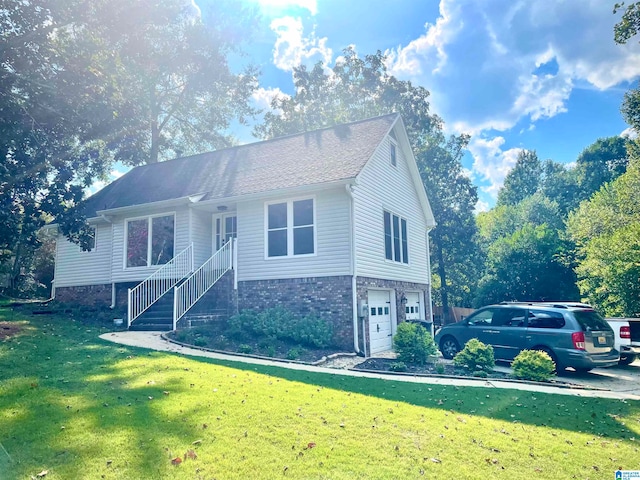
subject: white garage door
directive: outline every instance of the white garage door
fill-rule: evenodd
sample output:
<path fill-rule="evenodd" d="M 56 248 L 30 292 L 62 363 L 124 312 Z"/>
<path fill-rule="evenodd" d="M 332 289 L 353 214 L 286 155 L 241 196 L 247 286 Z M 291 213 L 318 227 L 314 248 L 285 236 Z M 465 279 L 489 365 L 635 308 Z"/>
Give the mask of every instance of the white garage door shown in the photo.
<path fill-rule="evenodd" d="M 407 302 L 405 306 L 406 320 L 416 320 L 421 318 L 421 308 L 420 310 L 421 303 L 420 299 L 421 295 L 418 293 L 408 292 L 410 293 L 406 293 Z"/>
<path fill-rule="evenodd" d="M 374 354 L 392 349 L 392 333 L 390 303 L 390 291 L 380 291 L 370 290 L 368 293 L 369 315 L 370 337 L 370 354 Z"/>

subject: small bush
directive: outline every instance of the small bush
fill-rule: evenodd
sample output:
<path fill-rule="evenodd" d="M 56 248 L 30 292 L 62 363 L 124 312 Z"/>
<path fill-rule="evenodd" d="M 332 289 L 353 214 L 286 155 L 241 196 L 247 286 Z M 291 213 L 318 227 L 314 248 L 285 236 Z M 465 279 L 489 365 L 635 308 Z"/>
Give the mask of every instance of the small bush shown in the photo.
<path fill-rule="evenodd" d="M 555 366 L 553 361 L 549 355 L 545 352 L 529 350 L 522 350 L 515 358 L 512 364 L 513 373 L 516 378 L 535 381 L 547 381 L 554 376 Z"/>
<path fill-rule="evenodd" d="M 276 355 L 276 348 L 272 345 L 271 345 L 267 347 L 266 355 L 269 357 L 275 357 Z"/>
<path fill-rule="evenodd" d="M 253 351 L 253 347 L 249 345 L 245 344 L 241 344 L 238 348 L 238 352 L 244 354 L 251 354 Z"/>
<path fill-rule="evenodd" d="M 398 360 L 405 363 L 423 365 L 426 363 L 429 356 L 437 354 L 437 349 L 433 340 L 428 331 L 421 326 L 413 323 L 405 322 L 399 324 L 395 335 L 393 339 L 394 348 L 397 354 Z"/>
<path fill-rule="evenodd" d="M 477 339 L 470 339 L 463 349 L 453 359 L 456 366 L 464 368 L 472 372 L 479 371 L 477 370 L 488 372 L 492 371 L 495 364 L 494 352 L 492 346 L 485 344 Z"/>
<path fill-rule="evenodd" d="M 399 362 L 395 362 L 391 363 L 389 367 L 391 371 L 396 372 L 406 372 L 407 370 L 407 366 L 404 362 L 400 361 Z"/>
<path fill-rule="evenodd" d="M 194 339 L 193 344 L 198 347 L 204 347 L 208 344 L 208 340 L 204 337 L 199 336 Z"/>
<path fill-rule="evenodd" d="M 290 360 L 297 360 L 300 356 L 303 351 L 303 349 L 299 347 L 294 347 L 290 349 L 289 349 L 287 353 L 286 354 L 286 358 Z"/>
<path fill-rule="evenodd" d="M 445 368 L 444 363 L 440 362 L 439 361 L 436 365 L 436 372 L 439 374 L 444 374 L 445 372 Z"/>
<path fill-rule="evenodd" d="M 230 318 L 228 325 L 228 333 L 235 338 L 241 340 L 248 336 L 291 341 L 316 348 L 322 348 L 330 345 L 333 338 L 333 327 L 331 323 L 313 315 L 302 317 L 297 316 L 283 308 L 277 307 L 263 311 L 259 314 L 251 311 L 244 311 Z"/>

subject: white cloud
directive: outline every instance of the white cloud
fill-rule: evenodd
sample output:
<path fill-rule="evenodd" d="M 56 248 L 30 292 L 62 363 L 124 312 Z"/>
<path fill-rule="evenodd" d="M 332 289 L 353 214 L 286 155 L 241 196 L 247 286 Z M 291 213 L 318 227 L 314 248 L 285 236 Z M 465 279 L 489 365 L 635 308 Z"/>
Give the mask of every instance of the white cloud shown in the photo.
<path fill-rule="evenodd" d="M 623 137 L 631 139 L 635 139 L 639 136 L 633 127 L 629 127 L 620 133 L 621 138 L 622 137 Z"/>
<path fill-rule="evenodd" d="M 504 178 L 516 163 L 518 155 L 524 149 L 518 148 L 514 148 L 503 150 L 502 147 L 506 140 L 500 136 L 492 138 L 475 137 L 471 139 L 468 148 L 474 159 L 473 168 L 474 175 L 484 182 L 489 184 L 480 189 L 495 199 L 504 182 Z"/>
<path fill-rule="evenodd" d="M 260 7 L 262 11 L 267 13 L 274 12 L 286 12 L 295 9 L 306 9 L 310 14 L 315 16 L 317 13 L 317 0 L 254 0 Z"/>
<path fill-rule="evenodd" d="M 487 212 L 491 209 L 489 203 L 481 200 L 477 200 L 479 201 L 477 202 L 474 210 L 476 214 L 483 212 Z"/>
<path fill-rule="evenodd" d="M 292 71 L 294 67 L 304 64 L 311 65 L 316 63 L 322 61 L 326 64 L 330 62 L 332 57 L 332 50 L 327 45 L 327 37 L 317 39 L 313 31 L 309 37 L 304 37 L 302 20 L 300 18 L 286 17 L 276 19 L 271 22 L 270 28 L 276 33 L 277 37 L 274 47 L 273 56 L 274 65 L 278 68 L 285 71 Z"/>
<path fill-rule="evenodd" d="M 254 91 L 251 97 L 255 106 L 259 109 L 264 110 L 272 110 L 271 104 L 274 98 L 277 97 L 289 98 L 289 96 L 283 92 L 278 88 L 263 88 L 261 87 Z"/>
<path fill-rule="evenodd" d="M 440 0 L 440 17 L 432 24 L 426 24 L 424 34 L 403 46 L 388 51 L 390 72 L 402 79 L 409 79 L 430 89 L 433 109 L 455 130 L 475 133 L 488 129 L 506 131 L 524 119 L 533 122 L 565 112 L 567 101 L 576 85 L 587 85 L 602 90 L 636 78 L 640 73 L 640 49 L 637 42 L 632 41 L 625 45 L 616 45 L 613 40 L 613 26 L 620 17 L 611 14 L 611 4 L 598 0 L 583 0 L 578 7 L 575 2 L 538 0 L 525 1 L 499 0 L 480 2 L 473 0 Z"/>

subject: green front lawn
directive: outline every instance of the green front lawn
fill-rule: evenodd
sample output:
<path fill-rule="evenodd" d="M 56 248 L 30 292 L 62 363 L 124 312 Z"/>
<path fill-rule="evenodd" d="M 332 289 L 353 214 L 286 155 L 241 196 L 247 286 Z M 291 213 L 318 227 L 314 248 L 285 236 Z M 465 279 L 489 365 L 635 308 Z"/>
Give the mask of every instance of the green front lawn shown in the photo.
<path fill-rule="evenodd" d="M 615 469 L 640 469 L 640 403 L 539 394 L 507 390 L 449 387 L 347 377 L 230 362 L 209 361 L 113 345 L 97 338 L 106 329 L 61 318 L 25 316 L 0 307 L 0 320 L 21 325 L 21 333 L 0 341 L 0 479 L 27 479 L 46 472 L 45 479 L 259 479 L 288 478 L 311 479 L 500 478 L 613 478 Z"/>

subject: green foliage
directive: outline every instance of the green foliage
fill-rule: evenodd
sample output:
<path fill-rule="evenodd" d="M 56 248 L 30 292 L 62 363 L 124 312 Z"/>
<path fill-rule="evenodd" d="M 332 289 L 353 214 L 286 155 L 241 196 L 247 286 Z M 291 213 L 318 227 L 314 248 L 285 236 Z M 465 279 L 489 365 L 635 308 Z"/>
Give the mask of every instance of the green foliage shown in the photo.
<path fill-rule="evenodd" d="M 437 354 L 437 349 L 432 337 L 426 329 L 419 325 L 407 322 L 403 322 L 398 325 L 396 333 L 393 339 L 393 345 L 399 361 L 409 364 L 425 365 L 429 356 Z"/>
<path fill-rule="evenodd" d="M 594 195 L 590 201 L 582 203 L 580 208 L 570 215 L 567 224 L 567 231 L 576 244 L 579 263 L 575 270 L 579 279 L 578 284 L 582 296 L 608 316 L 640 316 L 640 227 L 640 160 L 633 159 L 626 172 Z"/>
<path fill-rule="evenodd" d="M 396 372 L 406 372 L 407 370 L 407 366 L 404 362 L 400 361 L 396 362 L 392 362 L 389 367 L 391 371 Z"/>
<path fill-rule="evenodd" d="M 480 370 L 486 372 L 492 371 L 495 365 L 495 361 L 493 348 L 491 345 L 487 345 L 477 339 L 474 338 L 469 340 L 465 346 L 454 358 L 454 364 L 467 370 L 473 372 Z"/>
<path fill-rule="evenodd" d="M 542 166 L 535 151 L 522 150 L 519 154 L 515 165 L 506 176 L 504 181 L 504 185 L 499 192 L 496 205 L 516 205 L 527 197 L 533 195 L 538 189 L 542 174 Z"/>
<path fill-rule="evenodd" d="M 286 358 L 290 360 L 297 360 L 305 350 L 300 347 L 294 347 L 290 349 L 289 349 L 286 354 Z"/>
<path fill-rule="evenodd" d="M 554 362 L 546 352 L 529 350 L 522 350 L 515 358 L 511 366 L 515 377 L 522 379 L 542 382 L 547 381 L 554 376 L 555 366 Z"/>
<path fill-rule="evenodd" d="M 333 337 L 333 325 L 319 317 L 312 315 L 300 317 L 280 307 L 276 307 L 259 313 L 251 311 L 244 311 L 231 317 L 229 321 L 229 333 L 236 338 L 241 339 L 248 335 L 259 337 L 275 338 L 283 340 L 288 340 L 315 348 L 323 348 L 331 345 Z"/>
<path fill-rule="evenodd" d="M 208 342 L 207 338 L 201 336 L 197 336 L 193 341 L 193 344 L 198 347 L 203 347 L 207 346 Z"/>
<path fill-rule="evenodd" d="M 445 373 L 445 367 L 444 363 L 440 362 L 437 362 L 436 365 L 436 372 L 441 375 Z"/>
<path fill-rule="evenodd" d="M 251 345 L 245 344 L 241 344 L 238 348 L 238 353 L 246 354 L 250 354 L 253 352 L 253 348 Z"/>

